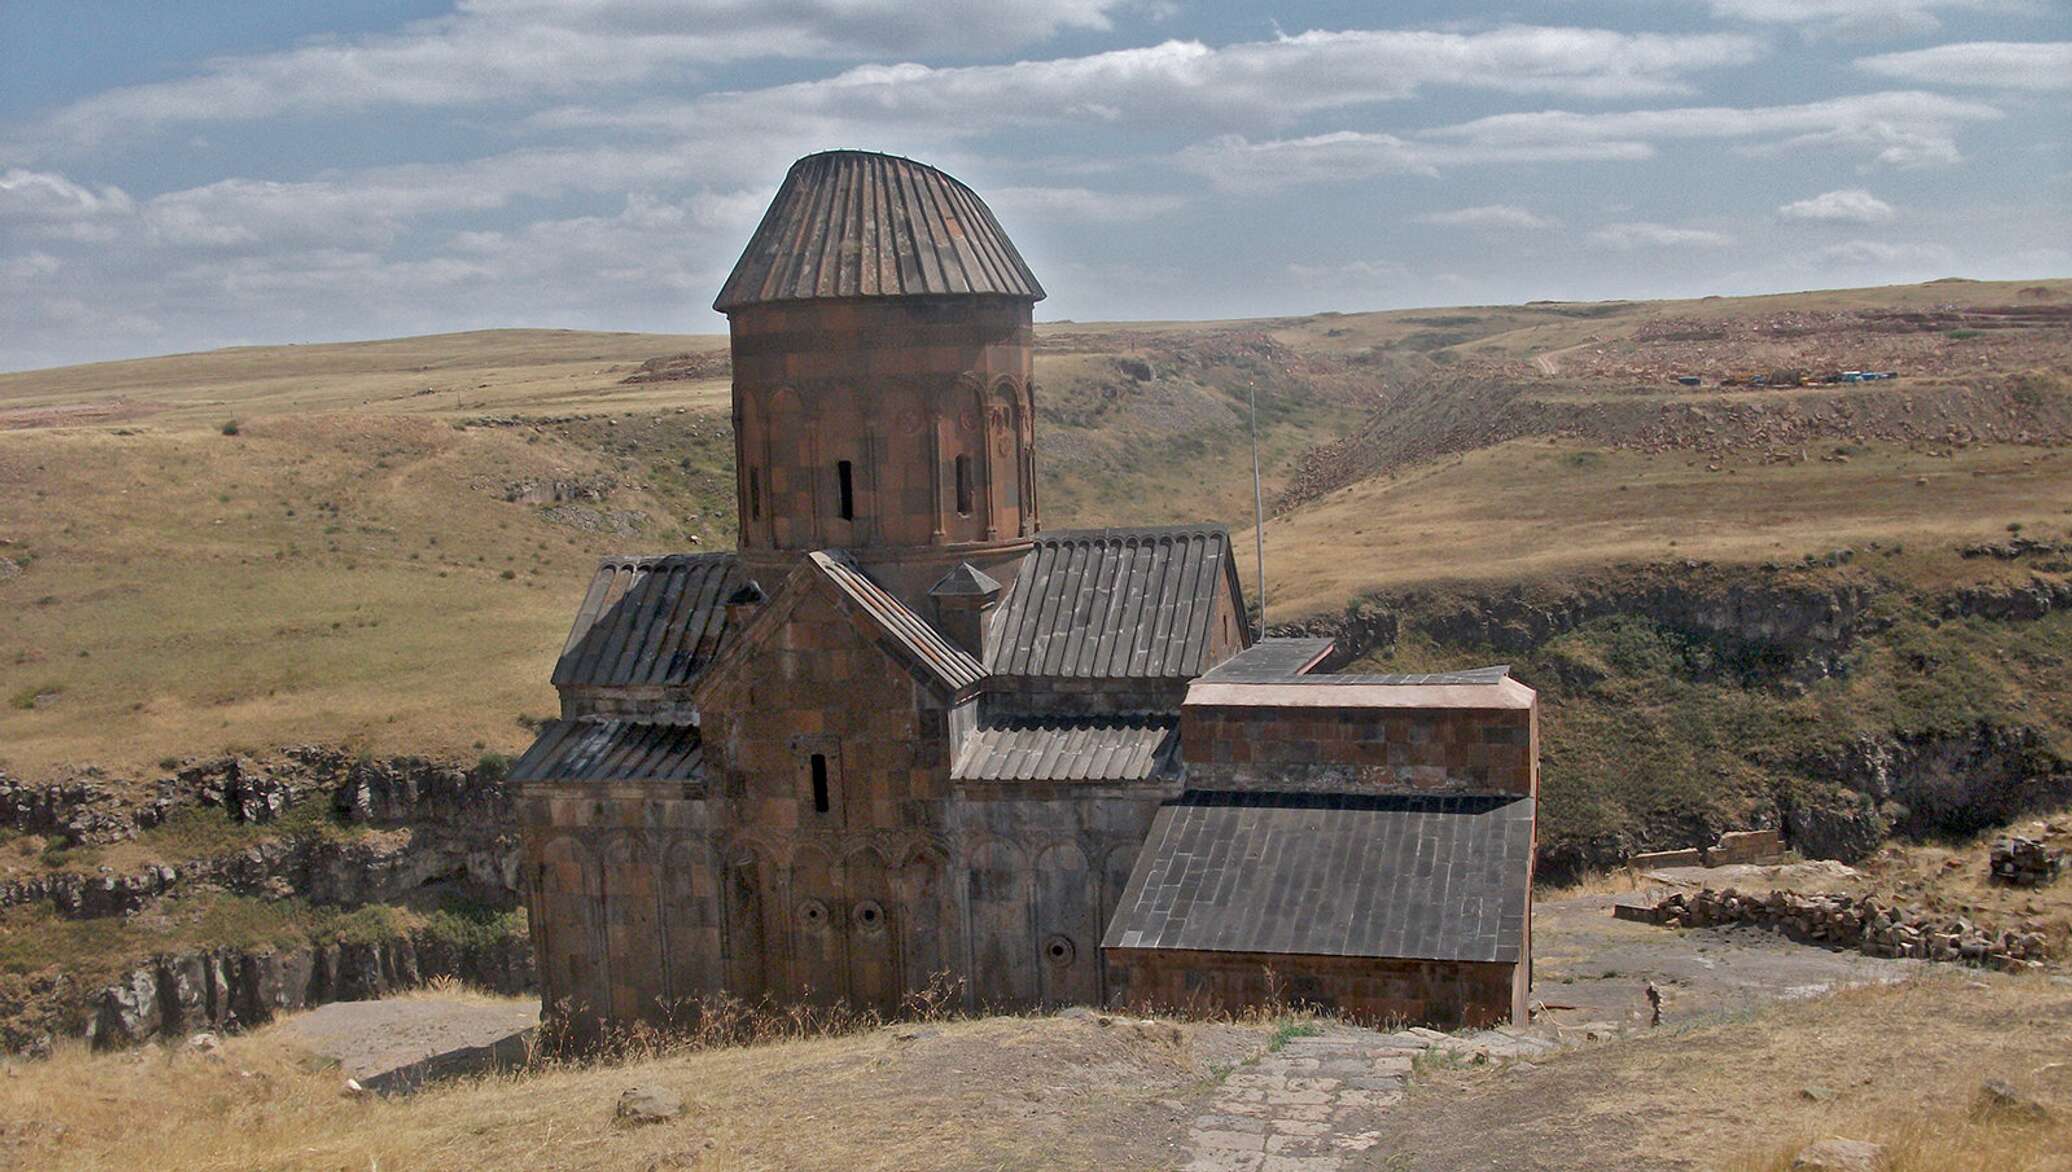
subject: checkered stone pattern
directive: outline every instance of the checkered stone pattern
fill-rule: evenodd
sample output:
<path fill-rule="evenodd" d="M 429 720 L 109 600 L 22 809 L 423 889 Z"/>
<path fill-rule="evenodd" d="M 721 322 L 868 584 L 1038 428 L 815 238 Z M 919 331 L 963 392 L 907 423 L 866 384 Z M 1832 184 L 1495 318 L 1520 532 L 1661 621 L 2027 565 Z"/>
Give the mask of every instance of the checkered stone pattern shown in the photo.
<path fill-rule="evenodd" d="M 1246 706 L 1216 707 L 1188 704 L 1182 711 L 1182 746 L 1190 785 L 1200 788 L 1263 788 L 1286 792 L 1392 793 L 1410 792 L 1535 794 L 1538 762 L 1536 709 L 1339 708 Z"/>
<path fill-rule="evenodd" d="M 1033 409 L 1031 303 L 1010 298 L 961 298 L 787 302 L 743 307 L 730 317 L 743 551 L 922 546 L 1019 540 L 1037 531 Z M 851 465 L 851 517 L 841 517 L 838 465 Z"/>

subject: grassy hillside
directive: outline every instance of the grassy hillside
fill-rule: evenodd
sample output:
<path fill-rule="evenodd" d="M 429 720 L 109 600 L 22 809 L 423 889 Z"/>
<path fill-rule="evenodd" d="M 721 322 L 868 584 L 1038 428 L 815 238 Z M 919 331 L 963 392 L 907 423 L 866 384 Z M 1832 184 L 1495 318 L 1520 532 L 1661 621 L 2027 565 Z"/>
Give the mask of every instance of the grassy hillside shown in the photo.
<path fill-rule="evenodd" d="M 706 336 L 491 331 L 380 342 L 256 348 L 0 375 L 0 599 L 0 765 L 32 777 L 91 762 L 132 774 L 173 756 L 310 741 L 343 742 L 377 753 L 512 751 L 555 702 L 546 677 L 590 564 L 602 553 L 730 547 L 734 528 L 724 339 Z M 1267 528 L 1272 620 L 1333 612 L 1361 594 L 1421 584 L 1536 580 L 1626 563 L 1695 557 L 1747 566 L 1870 541 L 1919 548 L 2064 529 L 2072 466 L 2056 445 L 2072 433 L 2072 332 L 2048 315 L 2072 298 L 2072 281 L 1951 284 L 1678 303 L 1537 304 L 1218 323 L 1060 324 L 1039 328 L 1039 444 L 1047 525 L 1250 520 L 1248 397 L 1257 396 L 1267 490 L 1283 509 Z M 1901 369 L 1897 382 L 1791 391 L 1679 386 L 1660 375 L 1696 348 L 1726 349 L 1706 373 L 1847 354 L 1850 367 Z M 2007 306 L 2046 313 L 1971 327 L 1946 322 Z M 1931 561 L 1891 568 L 1940 574 Z"/>

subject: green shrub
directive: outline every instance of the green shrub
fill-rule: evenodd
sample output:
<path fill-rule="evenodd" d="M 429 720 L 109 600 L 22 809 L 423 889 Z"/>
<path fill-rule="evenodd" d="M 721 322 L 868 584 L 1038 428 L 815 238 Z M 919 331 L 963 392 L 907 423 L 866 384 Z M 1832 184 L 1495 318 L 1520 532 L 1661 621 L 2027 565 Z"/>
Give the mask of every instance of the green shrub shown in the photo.
<path fill-rule="evenodd" d="M 240 424 L 238 420 L 234 418 L 225 421 L 220 428 L 221 433 L 225 436 L 236 436 L 240 434 Z"/>

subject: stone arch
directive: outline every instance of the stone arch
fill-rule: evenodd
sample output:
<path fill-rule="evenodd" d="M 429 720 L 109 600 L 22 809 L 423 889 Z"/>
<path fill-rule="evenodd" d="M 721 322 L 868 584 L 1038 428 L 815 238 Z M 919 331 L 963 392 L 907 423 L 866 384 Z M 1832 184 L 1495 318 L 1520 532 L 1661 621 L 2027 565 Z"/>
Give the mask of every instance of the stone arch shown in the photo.
<path fill-rule="evenodd" d="M 661 883 L 656 854 L 644 833 L 626 832 L 608 839 L 601 853 L 603 919 L 606 951 L 611 974 L 611 1014 L 620 1021 L 659 1017 L 666 1004 L 667 977 L 667 952 L 662 938 Z"/>
<path fill-rule="evenodd" d="M 1002 375 L 992 383 L 987 421 L 990 481 L 999 496 L 995 507 L 1011 510 L 1014 515 L 1017 536 L 1027 536 L 1028 501 L 1024 475 L 1026 449 L 1025 424 L 1026 410 L 1014 378 Z"/>
<path fill-rule="evenodd" d="M 679 1002 L 719 991 L 726 985 L 719 886 L 719 870 L 711 844 L 701 838 L 680 838 L 670 843 L 663 855 L 663 931 L 669 980 L 667 996 Z"/>
<path fill-rule="evenodd" d="M 950 973 L 955 953 L 944 932 L 953 922 L 953 908 L 945 880 L 949 867 L 949 854 L 939 844 L 918 844 L 909 849 L 892 878 L 898 908 L 903 989 L 910 992 L 926 988 L 939 975 Z"/>
<path fill-rule="evenodd" d="M 761 392 L 750 386 L 737 391 L 735 411 L 737 486 L 740 544 L 744 549 L 768 543 L 771 510 L 768 483 L 770 459 L 770 437 L 768 411 Z"/>
<path fill-rule="evenodd" d="M 858 1008 L 874 1008 L 887 1015 L 898 1010 L 903 989 L 900 955 L 901 928 L 906 916 L 898 901 L 891 862 L 877 846 L 864 842 L 845 853 L 842 860 L 842 884 L 846 900 L 839 927 L 847 936 L 848 993 Z"/>
<path fill-rule="evenodd" d="M 830 1003 L 844 994 L 847 984 L 845 937 L 839 922 L 847 907 L 833 856 L 818 844 L 801 844 L 794 850 L 789 868 L 789 904 L 786 915 L 793 961 L 791 979 L 792 993 L 814 1003 Z"/>
<path fill-rule="evenodd" d="M 967 931 L 973 999 L 981 1007 L 1021 1008 L 1034 1004 L 1040 996 L 1031 959 L 1032 924 L 1029 877 L 1024 851 L 1005 839 L 978 841 L 969 852 L 965 874 Z"/>
<path fill-rule="evenodd" d="M 1097 1004 L 1100 999 L 1098 932 L 1099 892 L 1086 852 L 1076 843 L 1067 841 L 1047 846 L 1037 857 L 1033 877 L 1035 896 L 1035 963 L 1043 1003 L 1048 1007 L 1065 1004 Z"/>
<path fill-rule="evenodd" d="M 750 999 L 778 991 L 782 986 L 776 975 L 781 969 L 780 935 L 773 932 L 766 894 L 774 874 L 765 855 L 749 844 L 737 844 L 727 852 L 721 904 L 728 985 L 735 994 Z"/>
<path fill-rule="evenodd" d="M 819 528 L 814 419 L 807 400 L 793 387 L 783 386 L 771 395 L 766 423 L 768 439 L 767 507 L 771 546 L 788 549 L 818 542 Z"/>
<path fill-rule="evenodd" d="M 549 838 L 542 848 L 535 881 L 542 921 L 541 941 L 545 954 L 537 960 L 548 1013 L 595 1020 L 610 1009 L 609 957 L 604 938 L 603 878 L 595 856 L 578 838 L 564 834 Z"/>

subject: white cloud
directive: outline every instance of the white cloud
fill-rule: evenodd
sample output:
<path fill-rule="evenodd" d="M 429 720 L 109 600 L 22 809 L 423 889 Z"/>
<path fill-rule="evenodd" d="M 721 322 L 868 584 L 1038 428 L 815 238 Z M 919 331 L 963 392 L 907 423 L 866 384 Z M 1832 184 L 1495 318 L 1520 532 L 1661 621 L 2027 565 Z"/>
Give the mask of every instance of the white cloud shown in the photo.
<path fill-rule="evenodd" d="M 1117 0 L 943 0 L 923 6 L 896 0 L 633 0 L 464 0 L 447 16 L 412 23 L 397 33 L 318 41 L 277 52 L 216 58 L 191 77 L 112 89 L 69 105 L 51 117 L 47 132 L 82 144 L 178 122 L 239 121 L 293 115 L 324 115 L 381 106 L 445 107 L 504 101 L 531 101 L 549 95 L 613 89 L 701 65 L 749 59 L 791 57 L 853 59 L 883 52 L 956 55 L 999 51 L 1043 40 L 1066 28 L 1106 28 Z"/>
<path fill-rule="evenodd" d="M 991 188 L 983 194 L 986 203 L 1000 215 L 1076 223 L 1099 222 L 1135 222 L 1167 215 L 1186 205 L 1184 196 L 1156 193 L 1099 192 L 1083 187 L 1004 186 Z"/>
<path fill-rule="evenodd" d="M 1412 31 L 1316 32 L 1220 47 L 1180 40 L 1071 58 L 949 68 L 910 64 L 863 66 L 824 79 L 676 102 L 646 102 L 627 107 L 575 107 L 549 111 L 534 121 L 544 129 L 609 128 L 694 133 L 717 124 L 754 133 L 817 133 L 826 140 L 841 132 L 896 127 L 962 139 L 1007 126 L 1067 124 L 1163 127 L 1184 123 L 1216 129 L 1283 125 L 1320 111 L 1405 99 L 1436 86 L 1605 98 L 1687 92 L 1691 72 L 1752 63 L 1763 51 L 1755 38 L 1721 34 L 1667 36 L 1582 29 L 1510 27 L 1470 34 Z"/>
<path fill-rule="evenodd" d="M 1721 248 L 1733 243 L 1732 237 L 1708 230 L 1684 228 L 1650 222 L 1628 222 L 1608 225 L 1590 233 L 1591 242 L 1621 252 L 1645 248 Z"/>
<path fill-rule="evenodd" d="M 1508 205 L 1488 205 L 1427 214 L 1417 217 L 1422 222 L 1440 225 L 1482 228 L 1517 229 L 1542 229 L 1554 226 L 1555 221 L 1524 208 Z"/>
<path fill-rule="evenodd" d="M 1761 107 L 1705 107 L 1588 114 L 1558 111 L 1496 115 L 1427 132 L 1422 137 L 1500 157 L 1522 151 L 1524 157 L 1557 157 L 1557 151 L 1624 146 L 1634 152 L 1626 157 L 1649 157 L 1661 141 L 1737 140 L 1751 154 L 1838 149 L 1869 151 L 1878 162 L 1897 167 L 1951 164 L 1962 160 L 1953 136 L 1959 124 L 1999 119 L 2002 112 L 1991 106 L 1920 92 L 1898 91 L 1858 95 L 1798 105 Z"/>
<path fill-rule="evenodd" d="M 0 173 L 0 220 L 30 220 L 48 222 L 67 222 L 128 213 L 134 207 L 131 198 L 119 188 L 105 185 L 97 190 L 76 183 L 61 174 L 13 168 Z"/>
<path fill-rule="evenodd" d="M 1877 198 L 1868 191 L 1860 188 L 1836 190 L 1782 205 L 1776 210 L 1779 217 L 1790 219 L 1857 223 L 1864 224 L 1887 222 L 1896 217 L 1896 210 L 1889 204 Z"/>
<path fill-rule="evenodd" d="M 1411 276 L 1409 268 L 1399 262 L 1383 260 L 1353 260 L 1334 264 L 1314 265 L 1291 263 L 1286 266 L 1287 273 L 1301 283 L 1313 285 L 1328 285 L 1345 283 L 1364 284 L 1384 283 Z"/>
<path fill-rule="evenodd" d="M 1856 68 L 1883 76 L 1924 84 L 2036 91 L 2072 90 L 2072 42 L 1975 42 L 1942 45 L 1926 49 L 1858 58 Z"/>
<path fill-rule="evenodd" d="M 1859 40 L 1929 34 L 1941 27 L 1939 11 L 1981 11 L 2008 14 L 2034 14 L 2041 7 L 2032 0 L 1704 0 L 1716 16 L 1756 23 L 1796 26 L 1812 34 Z"/>
<path fill-rule="evenodd" d="M 1955 262 L 1955 255 L 1947 246 L 1936 243 L 1900 243 L 1870 240 L 1853 240 L 1823 247 L 1815 252 L 1815 258 L 1829 264 L 1863 266 L 1920 265 L 1947 266 Z"/>

